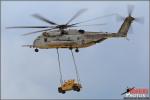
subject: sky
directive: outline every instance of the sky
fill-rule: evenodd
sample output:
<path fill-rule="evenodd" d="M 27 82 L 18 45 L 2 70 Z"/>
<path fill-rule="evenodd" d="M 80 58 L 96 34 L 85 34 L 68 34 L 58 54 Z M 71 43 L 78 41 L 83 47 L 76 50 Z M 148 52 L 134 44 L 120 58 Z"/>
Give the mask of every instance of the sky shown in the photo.
<path fill-rule="evenodd" d="M 125 96 L 119 95 L 126 90 L 126 87 L 149 88 L 149 5 L 148 1 L 80 1 L 2 1 L 1 6 L 1 95 L 3 99 L 121 99 Z M 32 17 L 31 15 L 37 13 L 57 23 L 62 24 L 67 22 L 79 9 L 85 8 L 89 9 L 86 12 L 72 22 L 73 23 L 79 22 L 85 20 L 99 16 L 108 15 L 108 14 L 117 13 L 125 17 L 128 15 L 127 10 L 127 5 L 131 5 L 130 4 L 135 6 L 133 13 L 134 17 L 144 17 L 144 24 L 142 24 L 135 22 L 132 25 L 133 32 L 130 31 L 128 35 L 129 41 L 125 38 L 114 38 L 106 40 L 100 43 L 90 47 L 81 49 L 79 53 L 75 53 L 75 56 L 80 75 L 81 83 L 83 87 L 81 92 L 68 91 L 66 94 L 59 94 L 57 90 L 60 84 L 59 81 L 59 74 L 58 69 L 57 54 L 56 49 L 40 49 L 38 53 L 34 53 L 34 49 L 22 47 L 21 45 L 32 44 L 34 39 L 42 33 L 26 36 L 22 36 L 22 34 L 29 32 L 35 31 L 37 29 L 19 29 L 7 30 L 6 27 L 11 26 L 15 26 L 48 25 L 47 23 L 43 22 Z M 119 29 L 123 21 L 120 22 L 116 21 L 116 16 L 102 18 L 92 22 L 87 23 L 90 24 L 97 24 L 106 22 L 108 24 L 104 26 L 86 27 L 80 27 L 77 29 L 83 29 L 87 31 L 92 31 L 117 32 Z M 68 49 L 60 49 L 60 57 L 62 65 L 63 79 L 65 80 L 72 79 L 76 78 L 71 53 Z"/>

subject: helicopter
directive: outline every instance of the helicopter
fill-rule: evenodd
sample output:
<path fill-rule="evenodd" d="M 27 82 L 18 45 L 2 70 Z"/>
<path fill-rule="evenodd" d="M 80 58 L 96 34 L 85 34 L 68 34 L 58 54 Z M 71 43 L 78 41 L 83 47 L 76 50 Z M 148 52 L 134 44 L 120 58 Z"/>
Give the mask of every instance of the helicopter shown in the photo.
<path fill-rule="evenodd" d="M 38 14 L 34 14 L 33 17 L 40 20 L 50 24 L 49 26 L 24 26 L 6 27 L 10 29 L 13 28 L 32 28 L 43 29 L 41 30 L 32 32 L 24 34 L 22 35 L 28 35 L 36 33 L 42 33 L 38 36 L 37 36 L 32 45 L 23 45 L 23 47 L 26 47 L 35 48 L 35 52 L 39 52 L 39 49 L 50 49 L 54 48 L 57 49 L 58 61 L 60 77 L 60 85 L 58 88 L 58 92 L 63 94 L 67 91 L 73 90 L 79 92 L 82 87 L 81 83 L 77 66 L 74 55 L 72 51 L 74 48 L 75 50 L 75 52 L 79 52 L 79 48 L 84 48 L 89 47 L 98 43 L 100 43 L 105 40 L 111 38 L 123 38 L 127 37 L 128 32 L 130 27 L 134 20 L 135 21 L 139 21 L 142 19 L 132 17 L 133 7 L 134 6 L 128 6 L 128 16 L 126 17 L 119 17 L 124 20 L 124 21 L 118 31 L 119 32 L 111 32 L 113 33 L 107 32 L 100 32 L 86 31 L 82 29 L 72 29 L 73 27 L 77 27 L 82 26 L 78 24 L 88 22 L 102 17 L 97 17 L 93 19 L 91 19 L 84 21 L 76 23 L 70 24 L 71 22 L 79 16 L 86 11 L 86 9 L 82 9 L 77 12 L 67 23 L 63 24 L 58 24 L 52 21 L 51 21 L 44 17 Z M 73 80 L 63 81 L 61 66 L 60 60 L 60 56 L 58 50 L 60 48 L 65 48 L 70 49 L 72 56 L 76 74 L 76 81 L 74 78 Z M 92 24 L 95 25 L 105 25 L 105 23 L 103 24 Z M 128 92 L 130 91 L 128 88 L 127 92 Z M 83 25 L 86 26 L 91 26 L 89 25 Z M 126 92 L 124 93 L 122 93 L 122 95 L 126 93 Z M 105 17 L 107 16 L 102 16 Z"/>
<path fill-rule="evenodd" d="M 129 88 L 127 87 L 126 91 L 121 94 L 122 95 L 123 95 L 130 92 L 131 90 L 135 89 L 135 87 Z"/>
<path fill-rule="evenodd" d="M 111 33 L 107 32 L 95 32 L 87 31 L 80 29 L 81 30 L 75 29 L 70 29 L 73 27 L 79 27 L 76 25 L 86 22 L 91 20 L 89 20 L 72 24 L 70 24 L 72 21 L 84 12 L 86 11 L 86 9 L 82 9 L 77 12 L 66 24 L 62 24 L 60 25 L 52 21 L 51 21 L 44 17 L 38 14 L 34 14 L 33 17 L 40 20 L 45 22 L 51 25 L 52 26 L 24 26 L 6 27 L 9 28 L 39 28 L 44 30 L 34 31 L 23 35 L 28 35 L 30 34 L 42 32 L 42 34 L 40 35 L 34 40 L 32 45 L 23 45 L 23 47 L 26 47 L 35 48 L 35 52 L 38 52 L 40 48 L 41 49 L 62 48 L 69 48 L 70 50 L 75 49 L 75 52 L 79 52 L 79 48 L 85 48 L 97 44 L 95 43 L 99 43 L 109 38 L 118 38 L 127 37 L 127 34 L 130 27 L 133 21 L 139 19 L 137 19 L 133 17 L 132 18 L 133 6 L 128 6 L 128 16 L 124 18 L 122 18 L 124 21 L 119 29 L 119 30 L 120 31 Z M 103 24 L 96 24 L 99 25 L 105 25 Z"/>

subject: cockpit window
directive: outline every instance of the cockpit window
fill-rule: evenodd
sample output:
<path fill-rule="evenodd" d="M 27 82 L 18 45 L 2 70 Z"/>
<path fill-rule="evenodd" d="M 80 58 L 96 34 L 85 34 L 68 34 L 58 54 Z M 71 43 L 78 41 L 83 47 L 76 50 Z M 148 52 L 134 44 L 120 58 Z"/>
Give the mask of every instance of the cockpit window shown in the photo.
<path fill-rule="evenodd" d="M 39 35 L 36 39 L 36 40 L 40 40 L 40 36 Z"/>

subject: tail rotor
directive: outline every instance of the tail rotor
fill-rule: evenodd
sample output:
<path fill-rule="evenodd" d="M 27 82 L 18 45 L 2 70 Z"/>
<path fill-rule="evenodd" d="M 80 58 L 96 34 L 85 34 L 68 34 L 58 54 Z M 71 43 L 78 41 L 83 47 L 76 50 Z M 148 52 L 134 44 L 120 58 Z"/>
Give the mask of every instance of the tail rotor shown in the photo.
<path fill-rule="evenodd" d="M 133 21 L 143 24 L 144 22 L 144 18 L 142 17 L 133 17 L 134 10 L 135 6 L 131 5 L 128 5 L 127 10 L 128 8 L 128 16 L 126 17 L 120 16 L 122 15 L 117 14 L 117 21 L 124 21 L 125 19 L 130 17 L 131 18 L 133 19 L 131 20 L 135 20 Z"/>
<path fill-rule="evenodd" d="M 127 17 L 123 17 L 120 15 L 117 16 L 117 21 L 124 21 L 124 22 L 119 30 L 120 33 L 123 33 L 127 35 L 127 34 L 129 30 L 129 34 L 130 33 L 134 31 L 131 31 L 132 25 L 130 25 L 134 22 L 137 22 L 143 24 L 144 22 L 144 18 L 142 17 L 133 17 L 134 9 L 135 7 L 132 5 L 128 5 L 127 9 L 128 7 L 128 16 Z"/>

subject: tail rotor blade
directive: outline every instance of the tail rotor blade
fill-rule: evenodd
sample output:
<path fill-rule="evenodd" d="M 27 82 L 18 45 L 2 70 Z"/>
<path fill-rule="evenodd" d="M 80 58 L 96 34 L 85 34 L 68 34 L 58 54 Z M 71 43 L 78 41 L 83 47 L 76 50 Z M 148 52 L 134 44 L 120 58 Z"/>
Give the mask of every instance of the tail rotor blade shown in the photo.
<path fill-rule="evenodd" d="M 128 12 L 129 16 L 131 16 L 133 12 L 134 8 L 134 6 L 132 5 L 128 5 Z"/>
<path fill-rule="evenodd" d="M 139 17 L 135 18 L 135 21 L 141 24 L 145 23 L 144 22 L 144 18 L 142 17 Z"/>

